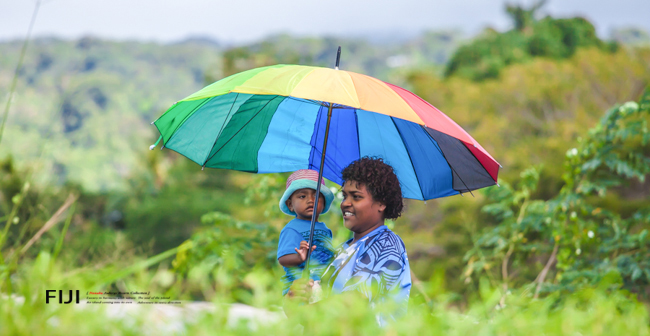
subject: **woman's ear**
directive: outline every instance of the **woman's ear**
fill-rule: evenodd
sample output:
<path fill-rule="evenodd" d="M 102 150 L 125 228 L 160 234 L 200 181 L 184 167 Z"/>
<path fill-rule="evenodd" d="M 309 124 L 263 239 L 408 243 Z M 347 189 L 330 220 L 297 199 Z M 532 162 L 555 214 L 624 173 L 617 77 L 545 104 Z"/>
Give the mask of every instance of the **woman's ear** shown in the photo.
<path fill-rule="evenodd" d="M 386 206 L 385 204 L 380 203 L 379 210 L 379 212 L 383 212 L 385 210 Z"/>

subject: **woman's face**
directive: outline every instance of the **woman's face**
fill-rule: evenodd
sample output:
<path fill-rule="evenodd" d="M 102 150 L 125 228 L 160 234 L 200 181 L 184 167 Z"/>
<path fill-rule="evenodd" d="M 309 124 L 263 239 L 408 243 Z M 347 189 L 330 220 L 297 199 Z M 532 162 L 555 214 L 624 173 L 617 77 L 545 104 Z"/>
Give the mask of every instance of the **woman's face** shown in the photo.
<path fill-rule="evenodd" d="M 365 185 L 354 181 L 346 181 L 342 189 L 343 199 L 341 205 L 341 209 L 344 220 L 344 225 L 350 230 L 356 233 L 363 233 L 377 224 L 383 224 L 383 212 L 387 206 L 373 199 L 371 194 L 367 190 Z"/>

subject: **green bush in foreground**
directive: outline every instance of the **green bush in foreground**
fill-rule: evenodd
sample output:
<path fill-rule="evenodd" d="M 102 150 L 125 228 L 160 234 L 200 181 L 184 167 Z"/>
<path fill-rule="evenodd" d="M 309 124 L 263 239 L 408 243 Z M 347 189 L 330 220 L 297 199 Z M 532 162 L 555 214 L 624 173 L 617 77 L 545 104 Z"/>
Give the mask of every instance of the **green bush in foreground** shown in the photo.
<path fill-rule="evenodd" d="M 48 252 L 41 252 L 34 261 L 20 266 L 21 270 L 16 276 L 15 296 L 0 296 L 0 335 L 139 335 L 143 334 L 232 335 L 270 335 L 295 333 L 301 330 L 307 335 L 396 335 L 572 335 L 650 335 L 648 310 L 625 291 L 607 289 L 608 285 L 587 287 L 566 296 L 556 293 L 541 299 L 534 299 L 515 290 L 503 299 L 503 293 L 498 289 L 491 288 L 487 280 L 481 281 L 480 296 L 462 312 L 447 305 L 448 295 L 441 293 L 434 298 L 432 305 L 411 303 L 408 315 L 383 330 L 376 326 L 373 312 L 368 310 L 366 300 L 352 294 L 330 298 L 326 303 L 307 307 L 299 307 L 291 319 L 284 318 L 280 312 L 280 291 L 275 276 L 264 270 L 257 270 L 247 274 L 243 279 L 234 278 L 232 270 L 225 264 L 213 271 L 218 275 L 217 292 L 213 292 L 208 298 L 212 303 L 209 311 L 182 311 L 181 306 L 166 306 L 172 313 L 160 313 L 160 306 L 141 305 L 121 314 L 115 313 L 114 306 L 100 305 L 45 303 L 45 290 L 52 288 L 79 288 L 84 292 L 88 290 L 105 291 L 110 289 L 110 285 L 97 285 L 103 282 L 113 282 L 115 269 L 110 266 L 98 269 L 70 270 L 61 262 L 51 258 Z M 232 294 L 241 281 L 251 289 L 248 297 L 238 297 L 239 301 L 267 310 L 271 317 L 251 321 L 228 319 L 228 308 L 234 301 Z M 145 270 L 145 263 L 117 281 L 122 291 L 141 291 L 152 287 L 158 272 Z M 200 279 L 186 279 L 200 288 Z"/>

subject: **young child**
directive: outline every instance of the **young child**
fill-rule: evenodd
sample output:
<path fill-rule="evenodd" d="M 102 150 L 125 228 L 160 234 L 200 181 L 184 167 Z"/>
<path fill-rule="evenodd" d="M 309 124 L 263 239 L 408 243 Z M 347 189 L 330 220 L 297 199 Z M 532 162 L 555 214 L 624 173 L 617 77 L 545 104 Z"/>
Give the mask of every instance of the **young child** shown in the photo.
<path fill-rule="evenodd" d="M 295 172 L 287 179 L 285 191 L 279 203 L 280 209 L 287 215 L 296 216 L 281 231 L 279 241 L 277 255 L 278 260 L 285 270 L 285 274 L 282 278 L 283 286 L 282 295 L 286 295 L 294 280 L 301 278 L 305 265 L 307 254 L 309 237 L 316 193 L 318 174 L 315 170 L 302 169 Z M 319 281 L 324 270 L 331 260 L 334 254 L 332 246 L 332 232 L 324 223 L 316 221 L 312 244 L 316 246 L 311 255 L 309 271 L 311 280 Z M 333 193 L 324 185 L 325 181 L 321 180 L 319 203 L 316 209 L 317 213 L 316 220 L 321 213 L 326 213 L 329 209 L 334 197 Z"/>

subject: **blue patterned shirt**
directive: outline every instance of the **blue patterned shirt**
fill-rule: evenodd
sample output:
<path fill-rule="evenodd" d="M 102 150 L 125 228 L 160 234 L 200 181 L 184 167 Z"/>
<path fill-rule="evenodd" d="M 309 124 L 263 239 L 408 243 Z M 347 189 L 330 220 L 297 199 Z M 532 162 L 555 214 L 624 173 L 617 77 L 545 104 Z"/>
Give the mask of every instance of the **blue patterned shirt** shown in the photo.
<path fill-rule="evenodd" d="M 309 270 L 311 279 L 320 280 L 325 268 L 331 261 L 334 255 L 334 250 L 332 246 L 332 232 L 323 222 L 316 222 L 313 240 L 313 245 L 318 246 L 312 253 Z M 281 231 L 278 245 L 277 258 L 290 254 L 296 253 L 295 248 L 299 248 L 301 241 L 308 241 L 311 225 L 311 221 L 295 218 L 286 225 Z M 282 295 L 285 295 L 294 281 L 300 278 L 305 267 L 305 262 L 295 267 L 283 267 L 286 273 L 281 279 L 283 283 L 283 290 Z"/>
<path fill-rule="evenodd" d="M 331 294 L 337 294 L 348 291 L 359 291 L 368 298 L 372 307 L 391 299 L 398 309 L 388 316 L 377 314 L 377 321 L 380 326 L 384 326 L 387 322 L 405 314 L 407 309 L 411 286 L 410 268 L 405 247 L 401 238 L 386 227 L 382 225 L 364 237 L 353 244 L 351 239 L 341 245 L 335 259 L 328 268 L 323 278 L 327 282 L 323 286 L 331 288 Z"/>

